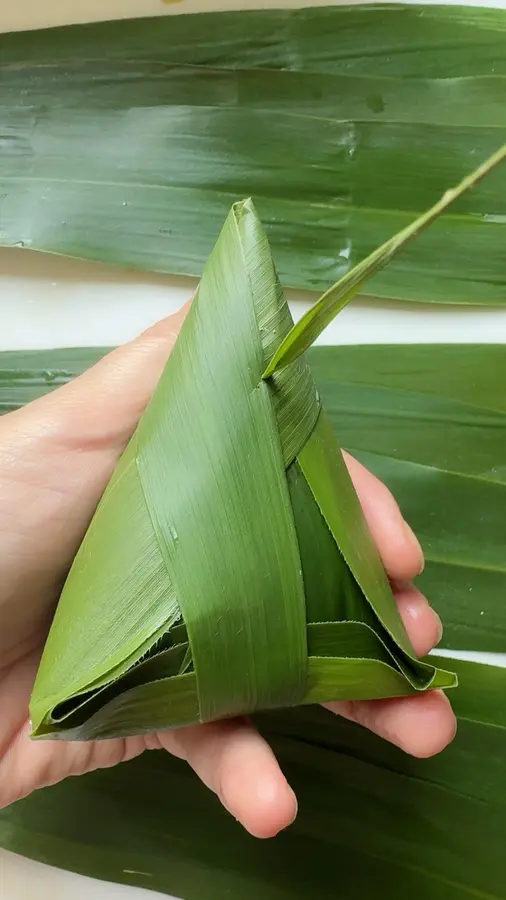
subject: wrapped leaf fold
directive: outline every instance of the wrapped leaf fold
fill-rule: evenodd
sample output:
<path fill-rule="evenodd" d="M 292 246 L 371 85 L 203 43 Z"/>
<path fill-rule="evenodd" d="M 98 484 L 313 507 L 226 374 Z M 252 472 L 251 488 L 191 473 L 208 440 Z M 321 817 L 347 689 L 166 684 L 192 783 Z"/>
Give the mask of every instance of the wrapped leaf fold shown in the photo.
<path fill-rule="evenodd" d="M 294 325 L 276 274 L 267 240 L 250 200 L 233 207 L 206 267 L 197 293 L 156 391 L 106 490 L 68 576 L 43 655 L 31 701 L 34 735 L 81 739 L 128 734 L 315 701 L 385 697 L 456 684 L 454 676 L 415 658 L 400 618 L 392 593 L 304 356 L 299 356 L 266 379 L 262 376 L 274 353 Z"/>

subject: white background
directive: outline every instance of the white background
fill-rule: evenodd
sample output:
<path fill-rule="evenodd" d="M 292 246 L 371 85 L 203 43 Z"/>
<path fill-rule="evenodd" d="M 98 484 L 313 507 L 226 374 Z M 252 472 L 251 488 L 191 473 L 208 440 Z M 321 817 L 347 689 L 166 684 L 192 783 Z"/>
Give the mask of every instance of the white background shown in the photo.
<path fill-rule="evenodd" d="M 0 249 L 0 349 L 86 345 L 107 345 L 122 342 L 178 307 L 192 292 L 194 280 L 146 275 L 19 250 Z M 323 343 L 437 342 L 450 341 L 481 342 L 506 342 L 506 310 L 438 307 L 409 304 L 355 301 L 321 337 Z M 181 0 L 172 4 L 159 0 L 44 0 L 0 0 L 0 31 L 92 20 L 148 15 L 159 15 L 215 9 L 260 8 L 310 5 L 312 0 L 206 0 Z M 146 891 L 99 883 L 67 873 L 0 851 L 0 899 L 5 900 L 84 900 L 148 900 L 158 895 Z M 292 293 L 290 297 L 293 314 L 298 317 L 307 306 L 310 295 Z M 506 6 L 506 0 L 497 0 L 483 5 Z M 334 0 L 318 0 L 314 5 L 330 5 Z"/>

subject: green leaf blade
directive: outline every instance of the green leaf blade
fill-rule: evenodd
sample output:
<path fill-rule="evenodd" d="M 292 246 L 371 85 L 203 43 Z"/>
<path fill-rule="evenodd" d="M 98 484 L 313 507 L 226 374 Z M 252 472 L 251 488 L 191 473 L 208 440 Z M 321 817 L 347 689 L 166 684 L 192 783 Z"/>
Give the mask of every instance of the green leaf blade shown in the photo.
<path fill-rule="evenodd" d="M 501 541 L 504 473 L 498 465 L 506 437 L 506 374 L 504 344 L 395 344 L 312 348 L 307 355 L 322 401 L 342 445 L 365 463 L 390 486 L 410 524 L 422 535 L 427 567 L 416 583 L 441 613 L 444 622 L 443 647 L 501 652 L 506 643 L 506 622 L 503 599 L 506 589 Z M 5 373 L 0 399 L 5 408 L 17 408 L 25 379 L 33 397 L 55 388 L 39 377 L 41 370 L 65 370 L 69 379 L 102 356 L 106 349 L 83 349 L 0 353 L 0 371 Z M 319 581 L 325 589 L 307 597 L 308 609 L 320 610 L 327 621 L 335 618 L 335 597 L 340 596 L 352 619 L 357 609 L 353 585 L 346 587 L 342 568 L 325 574 L 321 568 L 311 568 L 317 554 L 307 537 L 315 532 L 317 521 L 310 518 L 303 543 L 309 551 L 308 583 Z M 467 542 L 476 533 L 476 520 L 485 539 L 473 542 L 474 567 L 468 567 L 469 549 Z M 444 517 L 429 515 L 433 507 L 448 510 Z M 469 523 L 469 535 L 462 536 L 463 519 Z M 443 562 L 452 543 L 454 548 L 452 559 Z M 296 512 L 302 525 L 305 514 Z M 296 497 L 292 494 L 292 507 L 296 508 Z"/>
<path fill-rule="evenodd" d="M 269 236 L 282 284 L 321 291 L 417 216 L 447 185 L 458 181 L 505 138 L 503 93 L 506 71 L 500 59 L 506 16 L 503 10 L 399 5 L 258 11 L 163 17 L 0 36 L 4 152 L 0 155 L 1 242 L 151 270 L 200 276 L 230 204 L 252 194 Z M 503 254 L 506 207 L 506 181 L 498 176 L 462 201 L 443 221 L 369 284 L 372 296 L 418 301 L 504 305 L 505 297 Z"/>
<path fill-rule="evenodd" d="M 144 450 L 139 457 L 139 472 L 167 568 L 174 582 L 188 630 L 198 685 L 202 721 L 241 713 L 248 709 L 298 702 L 305 685 L 306 627 L 300 564 L 279 439 L 268 388 L 261 381 L 264 356 L 249 277 L 270 278 L 254 230 L 255 215 L 246 202 L 231 211 L 154 398 L 140 424 L 139 441 Z M 171 475 L 171 499 L 162 494 L 168 471 Z"/>
<path fill-rule="evenodd" d="M 467 704 L 453 745 L 431 760 L 416 760 L 359 727 L 311 706 L 257 717 L 259 728 L 272 747 L 300 802 L 297 821 L 274 841 L 252 841 L 184 762 L 154 750 L 127 764 L 74 779 L 35 794 L 0 813 L 0 846 L 90 876 L 153 889 L 189 900 L 211 900 L 227 893 L 245 900 L 279 900 L 335 897 L 337 867 L 342 900 L 375 895 L 384 900 L 404 900 L 406 895 L 437 900 L 468 900 L 473 897 L 502 900 L 506 871 L 502 833 L 506 799 L 503 759 L 506 751 L 506 729 L 487 714 L 489 690 L 498 698 L 505 693 L 505 671 L 495 667 L 478 667 L 490 680 L 488 685 L 480 679 L 473 664 L 461 663 L 458 670 L 464 689 L 472 693 L 478 721 Z"/>

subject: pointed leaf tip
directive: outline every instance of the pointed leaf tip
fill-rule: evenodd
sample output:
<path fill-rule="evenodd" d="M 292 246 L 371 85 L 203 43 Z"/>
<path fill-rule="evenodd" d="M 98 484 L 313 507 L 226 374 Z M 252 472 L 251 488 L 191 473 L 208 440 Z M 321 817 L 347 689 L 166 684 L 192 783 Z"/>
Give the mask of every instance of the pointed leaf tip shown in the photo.
<path fill-rule="evenodd" d="M 305 352 L 333 319 L 361 289 L 365 282 L 378 271 L 389 263 L 400 250 L 434 221 L 457 199 L 468 190 L 472 188 L 495 167 L 506 158 L 506 143 L 455 187 L 447 190 L 438 202 L 408 226 L 371 253 L 368 257 L 344 275 L 337 283 L 330 287 L 293 327 L 277 349 L 264 373 L 263 378 L 267 379 L 280 369 L 296 359 Z"/>
<path fill-rule="evenodd" d="M 251 197 L 244 198 L 246 199 L 235 202 L 232 207 L 235 215 L 239 218 L 249 213 L 256 213 L 253 201 Z"/>

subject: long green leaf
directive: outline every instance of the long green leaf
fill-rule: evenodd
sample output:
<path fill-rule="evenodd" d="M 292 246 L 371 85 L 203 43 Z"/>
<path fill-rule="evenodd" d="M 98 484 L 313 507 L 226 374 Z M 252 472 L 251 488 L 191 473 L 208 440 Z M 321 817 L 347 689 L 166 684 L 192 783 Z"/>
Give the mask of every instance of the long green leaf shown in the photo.
<path fill-rule="evenodd" d="M 427 565 L 418 582 L 442 615 L 445 625 L 443 644 L 454 649 L 504 651 L 506 644 L 506 619 L 503 600 L 506 587 L 503 538 L 506 470 L 502 462 L 506 433 L 506 348 L 501 345 L 391 345 L 316 349 L 310 353 L 311 366 L 325 406 L 342 444 L 390 486 L 410 523 L 421 538 Z"/>
<path fill-rule="evenodd" d="M 73 348 L 69 350 L 4 351 L 0 353 L 0 414 L 11 411 L 64 384 L 97 361 L 105 353 L 105 348 Z"/>
<path fill-rule="evenodd" d="M 503 99 L 506 70 L 502 57 L 506 12 L 499 10 L 441 7 L 371 6 L 182 16 L 90 25 L 0 36 L 2 151 L 0 155 L 0 242 L 152 269 L 200 275 L 226 213 L 233 201 L 252 194 L 273 247 L 282 282 L 289 285 L 323 289 L 410 222 L 505 140 L 506 128 Z M 506 208 L 506 181 L 499 172 L 460 203 L 370 285 L 372 295 L 438 302 L 503 304 L 506 293 L 503 257 Z"/>
<path fill-rule="evenodd" d="M 299 798 L 299 813 L 294 825 L 270 842 L 257 841 L 244 833 L 184 763 L 158 751 L 127 764 L 74 779 L 32 795 L 0 813 L 0 845 L 51 864 L 109 880 L 146 887 L 191 900 L 213 900 L 229 895 L 242 900 L 311 900 L 315 897 L 349 900 L 373 897 L 402 900 L 407 896 L 422 900 L 504 900 L 506 877 L 503 834 L 506 798 L 503 758 L 506 752 L 506 734 L 502 699 L 506 685 L 506 670 L 457 662 L 461 686 L 454 699 L 462 704 L 457 739 L 441 756 L 428 760 L 414 760 L 359 728 L 312 707 L 260 716 L 257 722 L 271 744 Z"/>

